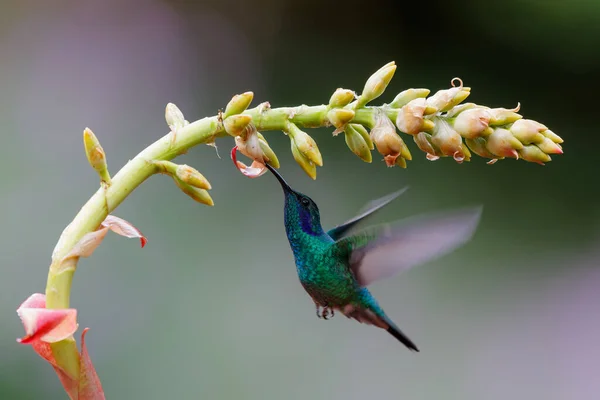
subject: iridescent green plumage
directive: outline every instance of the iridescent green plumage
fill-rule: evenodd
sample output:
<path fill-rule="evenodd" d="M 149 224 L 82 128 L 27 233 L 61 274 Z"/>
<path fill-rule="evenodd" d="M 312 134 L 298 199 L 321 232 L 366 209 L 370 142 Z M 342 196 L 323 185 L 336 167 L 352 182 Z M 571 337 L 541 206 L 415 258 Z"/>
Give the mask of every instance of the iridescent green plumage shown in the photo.
<path fill-rule="evenodd" d="M 321 226 L 319 208 L 309 197 L 293 190 L 271 166 L 267 165 L 280 182 L 285 194 L 284 222 L 288 239 L 295 259 L 299 280 L 316 305 L 318 315 L 326 319 L 336 309 L 348 317 L 386 330 L 411 350 L 418 351 L 416 345 L 394 325 L 366 287 L 369 283 L 437 257 L 466 242 L 472 234 L 479 220 L 480 208 L 466 210 L 440 216 L 423 218 L 411 224 L 405 224 L 398 229 L 386 224 L 366 230 L 357 234 L 345 236 L 355 225 L 399 196 L 404 190 L 399 191 L 375 202 L 362 214 L 327 232 Z M 323 312 L 318 311 L 322 306 Z"/>

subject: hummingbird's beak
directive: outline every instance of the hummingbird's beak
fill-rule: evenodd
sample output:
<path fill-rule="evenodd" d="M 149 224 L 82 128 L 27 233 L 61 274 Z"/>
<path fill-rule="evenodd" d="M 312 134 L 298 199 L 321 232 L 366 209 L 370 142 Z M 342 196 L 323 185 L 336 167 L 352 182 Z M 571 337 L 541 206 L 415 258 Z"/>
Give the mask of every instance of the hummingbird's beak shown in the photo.
<path fill-rule="evenodd" d="M 267 163 L 265 163 L 265 166 L 270 170 L 280 183 L 282 187 L 285 192 L 294 192 L 291 188 L 280 174 L 271 166 Z"/>

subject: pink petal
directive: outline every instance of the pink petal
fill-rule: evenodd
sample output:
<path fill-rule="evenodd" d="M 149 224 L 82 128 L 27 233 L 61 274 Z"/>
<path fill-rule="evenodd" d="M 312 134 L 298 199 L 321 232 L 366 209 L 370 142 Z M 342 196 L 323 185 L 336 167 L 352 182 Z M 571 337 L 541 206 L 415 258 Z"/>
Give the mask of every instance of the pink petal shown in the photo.
<path fill-rule="evenodd" d="M 78 398 L 80 400 L 104 400 L 105 398 L 102 386 L 89 356 L 85 342 L 85 336 L 89 328 L 85 328 L 82 333 L 81 342 L 80 372 Z"/>
<path fill-rule="evenodd" d="M 141 246 L 143 248 L 147 242 L 146 237 L 136 228 L 128 222 L 118 217 L 112 215 L 108 215 L 97 230 L 85 234 L 82 238 L 64 258 L 63 260 L 76 257 L 89 257 L 101 243 L 106 235 L 109 229 L 118 234 L 130 238 L 140 238 Z"/>
<path fill-rule="evenodd" d="M 53 343 L 69 337 L 76 331 L 77 327 L 76 317 L 78 312 L 74 309 L 62 309 L 50 310 L 45 308 L 45 296 L 41 294 L 37 293 L 29 297 L 17 310 L 17 312 L 24 326 L 26 335 L 16 341 L 24 344 L 28 344 L 36 341 L 40 341 L 48 343 Z"/>
<path fill-rule="evenodd" d="M 238 146 L 234 146 L 231 152 L 231 157 L 236 167 L 241 173 L 250 178 L 256 178 L 262 175 L 267 171 L 266 167 L 261 162 L 253 161 L 250 167 L 246 166 L 243 162 L 237 161 L 237 157 L 236 153 L 237 153 Z"/>
<path fill-rule="evenodd" d="M 112 215 L 108 215 L 102 223 L 102 227 L 103 226 L 107 227 L 117 234 L 130 238 L 140 238 L 141 246 L 143 248 L 147 241 L 146 237 L 141 233 L 142 232 L 130 223 L 118 217 Z"/>

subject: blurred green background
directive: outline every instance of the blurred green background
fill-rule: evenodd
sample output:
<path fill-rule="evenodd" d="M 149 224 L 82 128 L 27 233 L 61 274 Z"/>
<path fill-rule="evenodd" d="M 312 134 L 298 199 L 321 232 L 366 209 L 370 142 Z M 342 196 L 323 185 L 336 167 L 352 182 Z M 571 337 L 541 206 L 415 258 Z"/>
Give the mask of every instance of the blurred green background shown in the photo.
<path fill-rule="evenodd" d="M 371 288 L 387 312 L 423 351 L 413 355 L 386 333 L 339 316 L 327 323 L 316 318 L 313 303 L 299 285 L 282 223 L 282 193 L 272 176 L 250 181 L 234 169 L 228 155 L 233 139 L 219 140 L 220 160 L 210 146 L 197 147 L 179 160 L 200 169 L 213 183 L 214 208 L 198 205 L 181 193 L 167 177 L 156 176 L 137 189 L 115 214 L 132 222 L 150 238 L 146 249 L 111 233 L 92 258 L 83 260 L 73 282 L 72 305 L 78 309 L 80 328 L 91 327 L 87 343 L 108 399 L 341 399 L 384 398 L 417 400 L 594 399 L 600 395 L 597 373 L 600 356 L 600 247 L 597 153 L 600 143 L 596 125 L 600 73 L 600 3 L 595 0 L 540 0 L 394 2 L 381 0 L 333 2 L 292 0 L 222 1 L 4 1 L 0 7 L 0 117 L 2 122 L 0 203 L 2 211 L 0 301 L 0 399 L 62 399 L 66 397 L 52 369 L 30 349 L 14 342 L 24 331 L 14 311 L 32 292 L 43 292 L 51 253 L 61 231 L 97 187 L 97 178 L 85 159 L 80 134 L 89 125 L 100 138 L 113 174 L 135 154 L 167 132 L 163 111 L 167 101 L 179 105 L 189 121 L 215 114 L 234 94 L 253 89 L 256 102 L 269 100 L 273 106 L 324 103 L 338 86 L 360 90 L 369 74 L 392 59 L 399 68 L 382 102 L 408 87 L 447 88 L 455 75 L 473 89 L 469 100 L 493 107 L 522 105 L 521 114 L 544 123 L 563 138 L 565 153 L 544 167 L 511 159 L 490 166 L 478 157 L 460 166 L 448 158 L 429 163 L 407 136 L 414 158 L 407 169 L 387 169 L 375 154 L 373 164 L 365 164 L 348 151 L 341 136 L 333 139 L 330 128 L 310 132 L 319 144 L 325 161 L 314 183 L 293 163 L 287 138 L 279 132 L 267 133 L 289 183 L 318 202 L 326 228 L 345 220 L 368 201 L 409 184 L 412 190 L 376 217 L 378 221 L 447 208 L 484 204 L 483 222 L 473 241 L 453 254 Z"/>

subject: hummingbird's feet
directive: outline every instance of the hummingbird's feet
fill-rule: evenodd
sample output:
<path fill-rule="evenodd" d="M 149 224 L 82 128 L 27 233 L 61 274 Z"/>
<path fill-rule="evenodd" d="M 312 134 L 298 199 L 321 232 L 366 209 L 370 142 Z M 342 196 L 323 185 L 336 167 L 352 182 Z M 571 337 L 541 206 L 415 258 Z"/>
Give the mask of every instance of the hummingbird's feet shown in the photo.
<path fill-rule="evenodd" d="M 335 313 L 333 308 L 331 308 L 328 306 L 324 306 L 321 312 L 321 307 L 319 304 L 315 303 L 316 307 L 316 313 L 318 318 L 321 319 L 327 320 L 334 317 Z"/>

